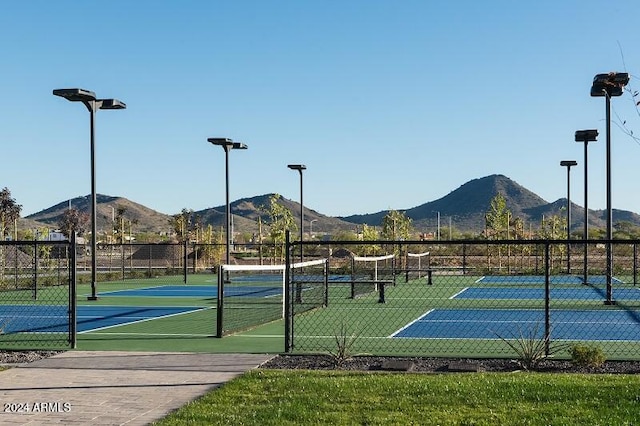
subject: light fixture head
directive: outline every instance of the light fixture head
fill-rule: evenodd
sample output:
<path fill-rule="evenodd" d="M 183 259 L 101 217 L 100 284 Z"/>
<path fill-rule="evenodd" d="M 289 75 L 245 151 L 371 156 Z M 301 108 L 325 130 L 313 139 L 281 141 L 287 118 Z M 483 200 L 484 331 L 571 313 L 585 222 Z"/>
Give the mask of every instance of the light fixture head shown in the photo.
<path fill-rule="evenodd" d="M 624 93 L 624 88 L 629 82 L 629 74 L 627 73 L 610 72 L 608 73 L 597 74 L 594 78 L 590 93 L 592 97 L 602 97 L 606 96 L 613 97 L 620 96 Z"/>
<path fill-rule="evenodd" d="M 289 164 L 287 167 L 293 170 L 297 170 L 299 171 L 306 170 L 306 165 L 300 164 Z"/>
<path fill-rule="evenodd" d="M 575 132 L 575 141 L 578 142 L 593 142 L 597 140 L 598 134 L 598 130 L 596 129 L 590 129 L 586 130 L 579 130 Z"/>
<path fill-rule="evenodd" d="M 115 109 L 126 109 L 126 104 L 123 102 L 117 99 L 103 99 L 105 100 L 100 100 L 101 102 L 100 109 L 108 110 Z"/>
<path fill-rule="evenodd" d="M 578 163 L 574 160 L 564 160 L 560 162 L 561 167 L 562 166 L 567 166 L 569 167 L 578 165 L 576 164 Z"/>
<path fill-rule="evenodd" d="M 67 89 L 57 89 L 53 90 L 53 95 L 62 97 L 70 101 L 77 102 L 83 102 L 94 101 L 96 100 L 96 96 L 94 92 L 88 90 L 77 88 L 71 88 Z"/>
<path fill-rule="evenodd" d="M 234 143 L 232 139 L 226 138 L 208 138 L 207 141 L 215 145 L 222 146 L 233 146 Z"/>

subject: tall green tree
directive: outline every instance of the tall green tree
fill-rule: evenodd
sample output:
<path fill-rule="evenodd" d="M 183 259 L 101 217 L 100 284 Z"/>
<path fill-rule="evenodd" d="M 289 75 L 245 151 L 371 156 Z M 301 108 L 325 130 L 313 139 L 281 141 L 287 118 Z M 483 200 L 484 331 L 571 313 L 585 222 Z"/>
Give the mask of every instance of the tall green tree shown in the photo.
<path fill-rule="evenodd" d="M 485 238 L 492 240 L 503 240 L 510 239 L 510 223 L 512 219 L 511 211 L 507 207 L 505 198 L 499 191 L 491 201 L 489 208 L 485 215 Z M 497 251 L 496 255 L 498 260 L 498 272 L 502 267 L 502 253 L 505 248 L 500 245 L 496 247 L 492 246 L 488 247 L 488 260 L 489 264 L 493 250 Z M 507 273 L 510 269 L 510 246 L 507 245 L 506 249 L 507 253 Z"/>
<path fill-rule="evenodd" d="M 272 194 L 269 200 L 269 206 L 261 208 L 268 216 L 266 224 L 269 228 L 269 236 L 274 248 L 273 255 L 274 261 L 279 260 L 281 263 L 284 259 L 286 236 L 288 230 L 292 235 L 296 232 L 298 228 L 295 222 L 293 214 L 290 210 L 283 206 L 279 201 L 281 197 L 279 194 Z"/>
<path fill-rule="evenodd" d="M 223 262 L 223 256 L 226 250 L 224 242 L 224 232 L 222 228 L 218 231 L 215 230 L 211 224 L 208 224 L 202 231 L 200 240 L 202 244 L 200 250 L 195 252 L 204 260 L 212 264 L 215 268 Z"/>
<path fill-rule="evenodd" d="M 509 236 L 510 219 L 512 216 L 511 212 L 507 207 L 505 198 L 501 193 L 497 193 L 495 197 L 491 200 L 489 208 L 485 215 L 486 223 L 486 228 L 485 230 L 487 239 L 507 239 Z"/>
<path fill-rule="evenodd" d="M 18 204 L 15 199 L 11 197 L 11 191 L 6 187 L 0 191 L 0 236 L 3 240 L 10 235 L 10 226 L 15 226 L 15 222 L 20 216 L 22 206 Z"/>
<path fill-rule="evenodd" d="M 395 241 L 400 240 L 408 240 L 410 236 L 412 220 L 407 217 L 405 213 L 394 210 L 390 210 L 384 217 L 382 221 L 382 230 L 381 235 L 383 239 Z"/>
<path fill-rule="evenodd" d="M 363 224 L 362 229 L 362 242 L 380 240 L 380 235 L 378 231 L 375 226 L 370 226 L 366 224 Z M 374 256 L 380 253 L 381 249 L 380 245 L 374 244 L 364 244 L 359 248 L 359 252 L 364 256 Z"/>

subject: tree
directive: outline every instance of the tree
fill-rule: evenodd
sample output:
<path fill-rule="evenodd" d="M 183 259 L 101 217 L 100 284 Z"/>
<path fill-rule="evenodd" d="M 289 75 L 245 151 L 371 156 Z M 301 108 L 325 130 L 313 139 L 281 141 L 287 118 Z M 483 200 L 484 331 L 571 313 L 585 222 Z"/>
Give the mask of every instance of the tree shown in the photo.
<path fill-rule="evenodd" d="M 394 241 L 401 240 L 408 240 L 410 236 L 412 220 L 406 216 L 405 212 L 399 212 L 395 210 L 390 210 L 384 217 L 382 221 L 382 230 L 381 235 L 383 239 Z"/>
<path fill-rule="evenodd" d="M 284 256 L 284 250 L 286 239 L 286 231 L 293 233 L 298 229 L 294 219 L 293 213 L 277 201 L 282 197 L 278 194 L 274 194 L 270 196 L 268 207 L 262 207 L 262 209 L 268 216 L 266 223 L 269 228 L 269 236 L 271 241 L 274 245 L 274 250 L 273 254 L 274 260 L 278 259 L 283 262 Z"/>
<path fill-rule="evenodd" d="M 205 261 L 209 261 L 215 268 L 222 263 L 225 251 L 224 238 L 224 233 L 222 229 L 216 232 L 211 224 L 209 224 L 202 230 L 200 251 L 195 250 L 196 257 L 199 254 Z"/>
<path fill-rule="evenodd" d="M 3 240 L 9 235 L 9 227 L 12 223 L 15 229 L 15 222 L 20 216 L 22 206 L 16 203 L 16 199 L 12 198 L 9 189 L 6 187 L 0 191 L 0 236 Z"/>
<path fill-rule="evenodd" d="M 367 224 L 363 224 L 362 229 L 362 241 L 375 241 L 380 239 L 378 231 L 375 226 L 368 226 Z M 365 256 L 378 254 L 381 249 L 379 245 L 369 244 L 363 244 L 358 250 Z"/>
<path fill-rule="evenodd" d="M 485 215 L 485 237 L 491 240 L 510 239 L 510 223 L 512 215 L 510 210 L 506 207 L 506 199 L 501 193 L 497 193 L 495 197 L 491 200 L 489 209 Z M 502 248 L 499 244 L 497 248 L 498 265 L 499 271 L 502 267 Z M 507 270 L 510 271 L 510 249 L 507 245 Z M 491 252 L 490 248 L 488 248 L 488 255 L 490 260 Z"/>
<path fill-rule="evenodd" d="M 89 221 L 89 215 L 74 208 L 72 208 L 65 210 L 62 217 L 58 223 L 58 227 L 65 236 L 70 240 L 73 233 L 75 231 L 77 235 L 81 235 L 86 231 L 86 227 Z"/>
<path fill-rule="evenodd" d="M 487 239 L 507 239 L 509 228 L 509 220 L 512 215 L 510 211 L 506 206 L 506 199 L 500 192 L 491 200 L 489 209 L 485 216 L 486 222 L 486 226 L 485 230 Z"/>
<path fill-rule="evenodd" d="M 183 208 L 181 213 L 174 215 L 169 219 L 169 223 L 171 226 L 179 242 L 183 242 L 189 238 L 189 234 L 192 229 L 192 220 L 193 210 Z"/>

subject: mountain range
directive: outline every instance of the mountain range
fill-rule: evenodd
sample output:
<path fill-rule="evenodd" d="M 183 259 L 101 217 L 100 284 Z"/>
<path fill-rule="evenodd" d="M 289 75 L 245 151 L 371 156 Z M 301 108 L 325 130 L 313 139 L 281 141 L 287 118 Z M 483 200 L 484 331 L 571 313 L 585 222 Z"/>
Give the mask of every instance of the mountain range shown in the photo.
<path fill-rule="evenodd" d="M 450 224 L 458 231 L 480 233 L 484 227 L 484 219 L 493 198 L 499 193 L 505 197 L 507 207 L 515 217 L 523 219 L 527 228 L 531 225 L 536 230 L 544 217 L 567 214 L 561 209 L 566 208 L 567 198 L 549 202 L 505 176 L 497 174 L 469 181 L 443 197 L 402 211 L 412 220 L 414 229 L 420 232 L 434 232 L 440 216 L 441 228 L 448 228 Z M 170 215 L 166 215 L 122 197 L 116 197 L 97 194 L 97 229 L 108 229 L 116 211 L 125 208 L 123 216 L 135 224 L 134 232 L 145 232 L 164 233 L 171 232 Z M 339 217 L 327 216 L 305 205 L 305 232 L 311 227 L 315 233 L 333 233 L 340 230 L 354 230 L 360 225 L 379 226 L 388 211 Z M 233 201 L 230 205 L 235 232 L 258 232 L 258 217 L 264 224 L 267 216 L 264 210 L 269 204 L 271 193 Z M 66 209 L 70 207 L 89 213 L 91 196 L 84 196 L 65 201 L 21 219 L 21 226 L 35 226 L 39 224 L 51 227 L 56 227 Z M 224 205 L 194 212 L 205 225 L 210 224 L 216 227 L 224 227 L 225 209 Z M 627 222 L 640 227 L 640 215 L 629 211 L 613 209 L 613 222 Z M 606 210 L 589 210 L 589 227 L 606 228 Z M 584 208 L 572 203 L 572 230 L 584 229 Z M 299 223 L 300 206 L 297 202 L 281 197 L 279 203 L 291 211 Z"/>

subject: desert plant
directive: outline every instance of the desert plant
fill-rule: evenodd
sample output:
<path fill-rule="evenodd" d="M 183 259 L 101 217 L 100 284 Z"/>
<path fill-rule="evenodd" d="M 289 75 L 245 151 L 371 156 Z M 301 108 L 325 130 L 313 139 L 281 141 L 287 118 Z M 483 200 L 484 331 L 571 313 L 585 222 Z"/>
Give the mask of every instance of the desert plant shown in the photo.
<path fill-rule="evenodd" d="M 518 361 L 525 370 L 534 370 L 542 360 L 566 349 L 568 345 L 562 344 L 551 345 L 550 335 L 544 333 L 540 333 L 540 327 L 538 323 L 525 332 L 518 326 L 518 335 L 516 338 L 508 339 L 494 332 L 497 336 L 511 348 L 518 356 Z"/>
<path fill-rule="evenodd" d="M 346 323 L 342 321 L 339 327 L 334 334 L 334 339 L 335 347 L 328 350 L 328 351 L 331 356 L 336 367 L 340 367 L 353 356 L 353 347 L 359 336 L 359 333 L 355 332 L 351 333 Z"/>
<path fill-rule="evenodd" d="M 571 346 L 568 351 L 571 356 L 572 361 L 575 365 L 585 367 L 600 367 L 606 360 L 605 354 L 599 346 L 576 343 Z"/>

